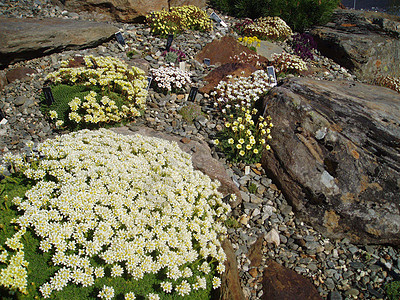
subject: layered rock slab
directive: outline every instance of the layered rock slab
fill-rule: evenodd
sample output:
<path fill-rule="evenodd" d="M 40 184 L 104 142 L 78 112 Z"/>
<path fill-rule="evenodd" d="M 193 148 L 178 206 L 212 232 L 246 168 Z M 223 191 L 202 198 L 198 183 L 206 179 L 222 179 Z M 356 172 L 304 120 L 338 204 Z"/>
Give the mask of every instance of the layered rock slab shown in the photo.
<path fill-rule="evenodd" d="M 263 164 L 267 174 L 276 182 L 301 219 L 311 224 L 327 236 L 333 238 L 347 237 L 355 244 L 387 244 L 400 245 L 400 95 L 390 89 L 348 81 L 319 81 L 307 78 L 292 78 L 286 80 L 278 87 L 273 88 L 264 99 L 264 104 L 275 125 L 272 131 L 271 150 L 264 153 Z"/>
<path fill-rule="evenodd" d="M 0 68 L 4 68 L 9 64 L 19 61 L 26 60 L 47 55 L 51 53 L 95 47 L 111 39 L 118 30 L 118 28 L 110 24 L 105 23 L 66 19 L 52 18 L 42 19 L 0 18 Z"/>
<path fill-rule="evenodd" d="M 331 58 L 337 63 L 353 72 L 360 79 L 371 82 L 379 75 L 387 75 L 395 77 L 400 77 L 400 38 L 400 17 L 387 15 L 383 13 L 363 11 L 347 10 L 337 10 L 333 15 L 332 22 L 323 26 L 315 27 L 311 32 L 317 42 L 318 48 L 324 56 Z"/>

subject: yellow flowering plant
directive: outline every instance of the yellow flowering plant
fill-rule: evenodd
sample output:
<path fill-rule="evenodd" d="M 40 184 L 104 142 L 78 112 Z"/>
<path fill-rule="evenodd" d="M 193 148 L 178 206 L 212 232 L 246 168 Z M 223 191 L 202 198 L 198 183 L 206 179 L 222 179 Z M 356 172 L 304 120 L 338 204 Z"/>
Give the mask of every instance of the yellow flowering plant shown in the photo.
<path fill-rule="evenodd" d="M 177 144 L 165 140 L 137 135 L 121 135 L 103 128 L 99 130 L 82 130 L 47 140 L 36 147 L 39 154 L 33 153 L 32 160 L 26 163 L 19 155 L 4 154 L 4 164 L 12 164 L 17 173 L 33 183 L 27 191 L 11 200 L 17 213 L 12 221 L 19 230 L 5 242 L 6 250 L 0 251 L 0 284 L 13 292 L 24 293 L 28 291 L 27 299 L 91 299 L 96 296 L 102 299 L 161 299 L 208 299 L 212 289 L 218 288 L 221 283 L 219 276 L 224 272 L 226 256 L 220 242 L 227 233 L 224 223 L 231 209 L 218 190 L 219 183 L 193 168 L 190 155 L 181 151 Z M 25 259 L 21 251 L 26 249 L 30 259 Z M 8 253 L 12 250 L 17 253 L 15 259 Z"/>
<path fill-rule="evenodd" d="M 114 123 L 135 118 L 140 115 L 145 108 L 147 93 L 147 86 L 148 82 L 144 71 L 135 67 L 130 67 L 125 63 L 113 57 L 95 57 L 91 55 L 83 58 L 84 62 L 84 66 L 75 68 L 68 66 L 70 61 L 63 61 L 59 70 L 49 74 L 46 78 L 54 84 L 52 90 L 55 97 L 55 102 L 47 107 L 50 119 L 54 120 L 56 126 L 61 127 L 68 124 L 71 129 L 76 128 L 98 127 L 108 123 Z"/>
<path fill-rule="evenodd" d="M 186 30 L 194 30 L 203 32 L 212 31 L 213 27 L 212 22 L 207 13 L 196 6 L 192 5 L 185 6 L 173 7 L 169 10 L 171 11 L 164 10 L 152 12 L 146 16 L 146 22 L 150 27 L 152 32 L 157 35 L 165 36 L 169 34 L 178 34 Z"/>
<path fill-rule="evenodd" d="M 238 42 L 242 44 L 252 50 L 256 52 L 257 52 L 257 48 L 260 47 L 260 38 L 259 40 L 257 36 L 254 36 L 250 37 L 246 36 L 244 37 L 240 37 L 238 38 Z"/>
<path fill-rule="evenodd" d="M 230 161 L 235 162 L 240 161 L 249 164 L 255 163 L 260 161 L 263 151 L 271 149 L 267 141 L 273 138 L 270 133 L 271 127 L 273 127 L 270 116 L 265 117 L 261 116 L 257 117 L 257 109 L 250 110 L 243 107 L 235 118 L 234 114 L 229 115 L 225 123 L 224 129 L 219 133 L 218 138 L 214 142 L 222 151 Z"/>

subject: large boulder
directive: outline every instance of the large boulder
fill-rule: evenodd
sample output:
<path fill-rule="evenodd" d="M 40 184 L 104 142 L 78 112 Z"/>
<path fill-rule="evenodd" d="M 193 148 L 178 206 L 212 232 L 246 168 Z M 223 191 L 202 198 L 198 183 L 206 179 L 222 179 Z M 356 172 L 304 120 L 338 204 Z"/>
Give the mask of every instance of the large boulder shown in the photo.
<path fill-rule="evenodd" d="M 349 238 L 353 243 L 362 244 L 372 243 L 400 245 L 400 94 L 387 88 L 347 81 L 320 81 L 307 78 L 292 78 L 286 80 L 279 86 L 272 89 L 264 99 L 264 104 L 275 125 L 272 130 L 271 151 L 265 152 L 262 162 L 267 173 L 278 185 L 301 219 L 311 224 L 327 236 L 333 238 Z"/>
<path fill-rule="evenodd" d="M 112 130 L 121 134 L 138 134 L 146 136 L 161 138 L 170 141 L 177 142 L 182 151 L 191 154 L 194 169 L 199 170 L 214 180 L 218 180 L 221 184 L 219 191 L 225 196 L 232 194 L 236 195 L 236 200 L 229 203 L 233 209 L 242 203 L 242 199 L 238 188 L 228 175 L 225 170 L 224 166 L 219 161 L 212 157 L 210 147 L 203 141 L 196 141 L 170 134 L 154 130 L 148 127 L 140 126 L 138 127 L 132 127 L 132 131 L 125 127 L 117 127 Z"/>
<path fill-rule="evenodd" d="M 67 10 L 79 13 L 83 11 L 104 15 L 108 17 L 109 19 L 121 22 L 132 22 L 143 21 L 147 14 L 153 11 L 158 11 L 164 9 L 168 10 L 170 7 L 186 5 L 194 5 L 202 8 L 206 6 L 206 0 L 128 0 L 68 0 L 64 1 L 56 0 L 52 0 L 57 4 L 67 9 Z"/>
<path fill-rule="evenodd" d="M 8 64 L 23 60 L 26 60 L 46 55 L 55 52 L 60 52 L 73 49 L 81 49 L 93 47 L 111 39 L 119 29 L 111 24 L 77 20 L 54 18 L 42 19 L 0 18 L 0 68 L 4 68 Z"/>
<path fill-rule="evenodd" d="M 295 300 L 299 299 L 306 300 L 322 300 L 322 299 L 314 285 L 307 279 L 303 276 L 279 264 L 271 259 L 266 262 L 267 266 L 264 270 L 263 279 L 263 293 L 262 300 Z"/>
<path fill-rule="evenodd" d="M 400 54 L 399 50 L 400 46 L 400 17 L 387 15 L 387 14 L 375 12 L 350 10 L 337 10 L 333 15 L 333 21 L 323 26 L 314 28 L 311 32 L 317 42 L 318 48 L 322 54 L 332 59 L 339 64 L 353 72 L 359 78 L 366 81 L 373 81 L 379 75 L 389 75 L 395 77 L 400 77 Z"/>

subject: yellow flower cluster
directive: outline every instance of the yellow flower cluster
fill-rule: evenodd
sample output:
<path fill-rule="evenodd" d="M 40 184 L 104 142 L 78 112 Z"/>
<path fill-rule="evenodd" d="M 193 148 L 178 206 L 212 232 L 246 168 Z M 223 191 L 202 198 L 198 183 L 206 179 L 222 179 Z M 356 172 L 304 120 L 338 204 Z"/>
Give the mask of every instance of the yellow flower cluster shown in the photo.
<path fill-rule="evenodd" d="M 290 73 L 297 73 L 297 74 L 308 69 L 306 62 L 299 57 L 300 56 L 290 54 L 286 52 L 282 52 L 281 54 L 273 54 L 272 57 L 272 63 L 275 67 L 277 71 L 277 72 Z"/>
<path fill-rule="evenodd" d="M 238 38 L 238 42 L 249 48 L 254 47 L 256 49 L 258 47 L 260 47 L 260 42 L 261 42 L 257 37 L 257 36 L 250 37 L 244 36 L 246 37 L 240 37 Z"/>
<path fill-rule="evenodd" d="M 61 63 L 62 67 L 57 71 L 49 74 L 46 79 L 55 83 L 76 84 L 81 84 L 87 86 L 97 86 L 106 92 L 113 92 L 118 93 L 125 97 L 124 105 L 121 107 L 121 111 L 117 111 L 118 109 L 114 103 L 106 97 L 102 97 L 99 104 L 92 92 L 85 100 L 80 107 L 76 104 L 81 101 L 75 99 L 70 102 L 71 111 L 70 120 L 71 118 L 78 122 L 81 118 L 85 118 L 85 122 L 92 123 L 118 121 L 122 118 L 140 116 L 139 110 L 144 109 L 147 95 L 147 79 L 143 70 L 135 67 L 130 67 L 125 63 L 113 57 L 95 57 L 91 55 L 84 57 L 85 66 L 77 68 L 68 68 L 68 60 Z M 79 108 L 86 108 L 87 114 L 83 115 L 78 113 Z M 53 119 L 57 119 L 57 112 L 51 111 L 49 116 Z"/>
<path fill-rule="evenodd" d="M 95 131 L 84 130 L 60 136 L 38 145 L 38 150 L 43 157 L 26 166 L 23 175 L 35 180 L 38 172 L 42 172 L 37 182 L 25 195 L 25 199 L 15 198 L 14 203 L 22 214 L 15 222 L 22 228 L 31 228 L 40 239 L 40 251 L 51 253 L 53 265 L 60 267 L 51 279 L 39 288 L 44 298 L 50 298 L 53 291 L 61 290 L 69 284 L 93 286 L 97 278 L 107 276 L 105 269 L 111 270 L 111 277 L 128 276 L 134 280 L 142 279 L 146 273 L 161 274 L 163 282 L 160 286 L 163 290 L 175 291 L 181 295 L 189 295 L 191 291 L 208 286 L 204 276 L 211 271 L 209 263 L 214 262 L 219 273 L 224 272 L 224 261 L 226 257 L 219 240 L 227 232 L 223 223 L 231 207 L 222 201 L 222 196 L 217 190 L 219 183 L 193 168 L 190 155 L 181 151 L 178 145 L 164 140 L 136 135 L 120 135 L 105 129 Z M 109 300 L 114 294 L 113 287 L 105 285 L 97 296 Z M 104 262 L 104 266 L 96 267 L 91 263 L 95 260 Z M 136 290 L 126 294 L 126 299 L 134 299 Z M 149 294 L 148 299 L 159 299 L 158 294 Z M 220 280 L 214 279 L 209 285 L 218 286 Z M 199 264 L 200 273 L 194 269 Z"/>
<path fill-rule="evenodd" d="M 147 15 L 146 20 L 154 34 L 159 34 L 163 36 L 170 34 L 175 34 L 180 33 L 186 30 L 196 30 L 204 32 L 208 31 L 212 31 L 213 26 L 211 20 L 206 12 L 197 7 L 192 5 L 187 5 L 189 6 L 172 7 L 169 12 L 165 10 L 153 12 Z"/>
<path fill-rule="evenodd" d="M 25 234 L 26 230 L 23 226 L 13 237 L 7 239 L 6 242 L 7 247 L 15 252 L 8 261 L 8 251 L 4 249 L 2 251 L 0 254 L 0 262 L 5 264 L 8 266 L 0 270 L 0 285 L 1 285 L 8 289 L 15 291 L 17 290 L 25 294 L 27 293 L 27 279 L 28 275 L 27 268 L 29 264 L 24 258 L 24 247 L 22 242 L 20 241 L 22 236 Z"/>
<path fill-rule="evenodd" d="M 223 132 L 223 136 L 220 141 L 218 139 L 214 141 L 216 145 L 219 145 L 231 161 L 243 161 L 247 163 L 253 163 L 260 160 L 263 149 L 269 150 L 271 148 L 266 141 L 272 139 L 270 132 L 270 128 L 273 127 L 270 116 L 267 117 L 259 116 L 256 123 L 253 118 L 257 115 L 257 109 L 253 109 L 251 111 L 243 107 L 240 116 L 235 118 L 233 115 L 229 115 L 230 120 L 225 123 L 225 129 Z"/>
<path fill-rule="evenodd" d="M 83 123 L 102 124 L 112 122 L 118 122 L 125 118 L 132 117 L 136 117 L 140 115 L 140 112 L 132 105 L 127 106 L 123 104 L 120 111 L 118 107 L 115 103 L 115 101 L 111 100 L 107 96 L 103 96 L 99 101 L 97 100 L 98 96 L 96 92 L 91 91 L 88 95 L 84 97 L 83 101 L 77 97 L 68 103 L 71 111 L 68 116 L 71 121 L 78 123 L 83 122 Z"/>
<path fill-rule="evenodd" d="M 269 39 L 276 40 L 285 39 L 293 34 L 291 28 L 287 25 L 285 21 L 278 17 L 263 17 L 256 20 L 256 22 L 246 25 L 244 29 L 245 32 L 250 35 L 256 36 L 261 39 Z"/>

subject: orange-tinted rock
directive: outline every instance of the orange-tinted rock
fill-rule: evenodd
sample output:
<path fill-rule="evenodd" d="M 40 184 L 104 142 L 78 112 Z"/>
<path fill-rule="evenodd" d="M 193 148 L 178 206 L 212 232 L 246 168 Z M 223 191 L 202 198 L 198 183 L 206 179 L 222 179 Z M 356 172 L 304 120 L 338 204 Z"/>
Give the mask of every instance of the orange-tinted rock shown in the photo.
<path fill-rule="evenodd" d="M 215 65 L 221 65 L 232 62 L 231 57 L 238 55 L 242 52 L 249 54 L 257 54 L 245 46 L 237 42 L 235 38 L 231 36 L 225 36 L 220 39 L 216 39 L 211 42 L 204 47 L 195 57 L 198 62 L 203 63 L 205 57 L 210 59 L 210 64 Z"/>
<path fill-rule="evenodd" d="M 262 300 L 323 300 L 315 287 L 308 279 L 294 271 L 282 266 L 274 261 L 270 259 L 267 262 L 267 266 L 264 270 L 262 286 L 263 284 L 263 293 Z"/>
<path fill-rule="evenodd" d="M 239 63 L 227 63 L 215 69 L 208 74 L 203 80 L 209 83 L 205 86 L 199 89 L 201 93 L 210 93 L 218 84 L 221 80 L 228 81 L 232 81 L 233 78 L 238 77 L 242 77 L 242 76 L 246 77 L 250 75 L 258 69 L 249 64 Z M 232 79 L 227 79 L 227 75 L 233 75 Z"/>
<path fill-rule="evenodd" d="M 31 68 L 27 67 L 18 67 L 8 71 L 6 74 L 6 76 L 8 83 L 10 83 L 18 79 L 19 80 L 24 80 L 30 77 L 28 76 L 31 74 L 37 73 L 37 71 Z"/>
<path fill-rule="evenodd" d="M 262 250 L 264 238 L 264 235 L 260 235 L 257 239 L 256 241 L 250 248 L 247 255 L 250 260 L 250 266 L 253 267 L 259 267 L 262 261 Z"/>
<path fill-rule="evenodd" d="M 95 0 L 67 0 L 64 6 L 68 11 L 80 12 L 85 11 L 105 15 L 114 20 L 122 22 L 134 22 L 144 18 L 149 13 L 152 11 L 157 11 L 169 8 L 168 0 L 151 0 L 147 1 L 137 0 L 101 0 L 103 1 Z"/>
<path fill-rule="evenodd" d="M 222 246 L 227 257 L 225 264 L 225 271 L 221 277 L 221 289 L 220 287 L 221 297 L 218 299 L 225 300 L 246 300 L 242 290 L 239 276 L 236 256 L 233 248 L 231 243 L 227 238 L 222 242 Z"/>
<path fill-rule="evenodd" d="M 200 8 L 203 8 L 207 6 L 207 1 L 205 0 L 169 0 L 169 5 L 170 7 L 174 7 L 188 5 L 192 5 L 196 6 Z"/>

